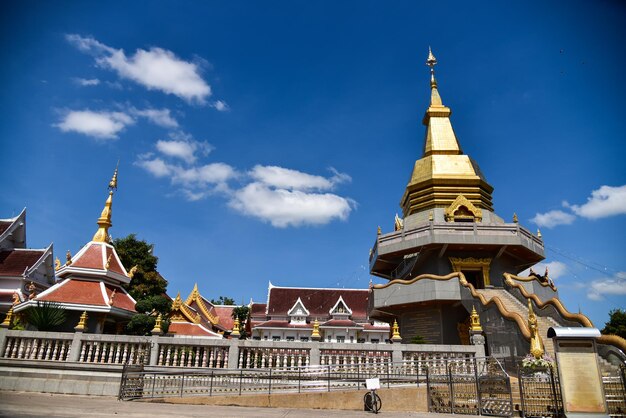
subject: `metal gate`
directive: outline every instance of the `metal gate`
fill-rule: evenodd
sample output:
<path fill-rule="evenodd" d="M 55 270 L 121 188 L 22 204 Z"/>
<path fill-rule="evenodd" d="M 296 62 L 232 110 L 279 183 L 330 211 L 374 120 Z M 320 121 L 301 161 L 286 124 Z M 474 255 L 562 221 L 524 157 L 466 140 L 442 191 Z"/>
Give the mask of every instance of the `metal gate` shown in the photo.
<path fill-rule="evenodd" d="M 626 368 L 623 364 L 619 369 L 614 369 L 607 372 L 602 378 L 603 382 L 606 402 L 608 410 L 608 415 L 615 418 L 622 418 L 626 417 Z"/>
<path fill-rule="evenodd" d="M 483 369 L 478 377 L 478 382 L 480 405 L 481 415 L 500 416 L 510 417 L 513 413 L 513 407 L 510 377 L 504 370 L 502 366 L 496 359 L 490 358 L 483 365 Z"/>
<path fill-rule="evenodd" d="M 127 400 L 140 398 L 143 396 L 144 386 L 144 365 L 142 364 L 136 365 L 124 364 L 122 371 L 118 400 Z"/>
<path fill-rule="evenodd" d="M 557 371 L 552 367 L 527 369 L 528 368 L 519 368 L 518 374 L 519 378 L 520 394 L 522 406 L 522 413 L 524 417 L 558 417 L 563 414 L 563 407 Z"/>
<path fill-rule="evenodd" d="M 495 358 L 490 358 L 482 361 L 475 360 L 471 361 L 455 362 L 446 363 L 444 367 L 439 366 L 429 367 L 427 377 L 427 387 L 429 411 L 439 413 L 449 413 L 475 415 L 512 416 L 512 408 L 511 387 L 509 377 Z"/>

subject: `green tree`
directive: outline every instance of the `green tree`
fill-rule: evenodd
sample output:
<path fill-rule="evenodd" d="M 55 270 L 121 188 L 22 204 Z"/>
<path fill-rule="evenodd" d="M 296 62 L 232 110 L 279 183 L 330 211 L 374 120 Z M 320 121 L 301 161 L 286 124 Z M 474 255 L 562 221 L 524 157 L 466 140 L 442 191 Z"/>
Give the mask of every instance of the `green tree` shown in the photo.
<path fill-rule="evenodd" d="M 26 313 L 26 321 L 31 325 L 35 327 L 40 331 L 52 331 L 56 327 L 63 324 L 66 320 L 66 311 L 60 304 L 53 302 L 41 301 L 37 301 L 36 306 L 29 309 Z"/>
<path fill-rule="evenodd" d="M 418 334 L 414 336 L 410 341 L 411 344 L 425 344 L 427 343 L 423 336 L 422 336 Z"/>
<path fill-rule="evenodd" d="M 135 308 L 138 313 L 132 317 L 126 328 L 127 332 L 134 335 L 149 335 L 155 324 L 157 315 L 161 314 L 163 318 L 161 328 L 166 332 L 169 325 L 168 317 L 171 307 L 171 300 L 165 296 L 168 282 L 157 271 L 158 258 L 153 253 L 153 245 L 143 240 L 138 240 L 135 234 L 131 234 L 124 238 L 115 239 L 113 244 L 123 264 L 128 271 L 133 270 L 133 276 L 126 288 L 129 293 L 137 302 Z"/>
<path fill-rule="evenodd" d="M 136 234 L 131 234 L 124 238 L 115 239 L 113 245 L 114 245 L 122 263 L 129 272 L 136 267 L 130 283 L 126 288 L 130 295 L 136 300 L 155 295 L 161 295 L 166 292 L 168 282 L 158 273 L 157 269 L 158 257 L 153 255 L 153 246 L 145 241 L 136 239 Z"/>
<path fill-rule="evenodd" d="M 235 305 L 235 302 L 233 298 L 222 296 L 221 296 L 217 299 L 210 299 L 212 300 L 210 302 L 214 305 Z"/>
<path fill-rule="evenodd" d="M 614 309 L 609 312 L 609 321 L 605 323 L 605 327 L 601 330 L 602 334 L 610 334 L 617 335 L 623 338 L 626 338 L 626 310 L 618 309 Z"/>
<path fill-rule="evenodd" d="M 240 334 L 240 338 L 243 339 L 247 338 L 247 334 L 245 328 L 246 321 L 248 320 L 249 314 L 249 310 L 250 310 L 248 306 L 243 305 L 241 306 L 236 306 L 233 310 L 231 315 L 233 319 L 238 319 L 240 324 L 241 329 Z"/>

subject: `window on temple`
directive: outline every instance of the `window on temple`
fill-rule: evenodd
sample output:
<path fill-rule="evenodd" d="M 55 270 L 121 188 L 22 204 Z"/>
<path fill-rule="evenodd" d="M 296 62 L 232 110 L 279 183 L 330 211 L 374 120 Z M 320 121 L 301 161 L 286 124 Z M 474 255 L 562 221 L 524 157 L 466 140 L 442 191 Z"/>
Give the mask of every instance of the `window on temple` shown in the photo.
<path fill-rule="evenodd" d="M 295 337 L 291 336 L 289 336 L 285 338 L 287 339 L 285 340 L 290 341 L 295 341 Z"/>
<path fill-rule="evenodd" d="M 345 341 L 345 336 L 337 336 L 337 342 L 340 343 L 344 343 Z"/>
<path fill-rule="evenodd" d="M 309 340 L 309 338 L 307 337 L 301 337 L 300 340 L 302 342 L 308 342 Z"/>
<path fill-rule="evenodd" d="M 336 303 L 330 311 L 330 315 L 335 319 L 348 319 L 352 313 L 352 312 L 345 302 L 341 296 L 340 296 Z"/>
<path fill-rule="evenodd" d="M 272 339 L 274 341 L 280 341 L 281 339 L 281 337 L 279 336 L 273 336 Z"/>

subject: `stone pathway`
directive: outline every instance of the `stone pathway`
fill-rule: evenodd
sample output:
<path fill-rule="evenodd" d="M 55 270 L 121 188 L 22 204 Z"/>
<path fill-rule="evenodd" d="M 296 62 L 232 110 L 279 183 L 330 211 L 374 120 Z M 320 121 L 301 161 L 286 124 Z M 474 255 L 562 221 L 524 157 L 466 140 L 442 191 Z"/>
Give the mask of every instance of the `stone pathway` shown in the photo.
<path fill-rule="evenodd" d="M 257 418 L 276 417 L 310 418 L 329 417 L 338 417 L 345 418 L 374 416 L 369 412 L 360 411 L 272 408 L 255 408 L 220 406 L 194 405 L 180 405 L 160 403 L 140 402 L 122 402 L 110 397 L 95 397 L 72 395 L 33 393 L 0 391 L 0 417 L 51 417 L 77 418 L 90 417 L 161 418 L 182 417 L 200 417 L 204 418 L 214 416 L 225 418 L 253 417 Z M 445 414 L 386 412 L 382 410 L 377 416 L 385 417 L 453 418 L 458 416 Z"/>

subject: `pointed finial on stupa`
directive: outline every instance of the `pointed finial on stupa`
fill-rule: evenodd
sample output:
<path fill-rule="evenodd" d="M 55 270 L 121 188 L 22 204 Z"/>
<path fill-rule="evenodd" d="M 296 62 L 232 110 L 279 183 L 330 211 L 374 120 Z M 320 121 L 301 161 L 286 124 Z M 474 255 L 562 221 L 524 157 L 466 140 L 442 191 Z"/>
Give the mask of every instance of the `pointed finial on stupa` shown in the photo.
<path fill-rule="evenodd" d="M 436 88 L 437 84 L 434 73 L 434 67 L 437 63 L 437 59 L 436 58 L 433 54 L 430 45 L 429 48 L 429 52 L 428 57 L 426 61 L 426 66 L 430 67 L 431 77 L 431 88 Z"/>
<path fill-rule="evenodd" d="M 99 227 L 97 231 L 93 236 L 92 241 L 99 242 L 110 242 L 110 238 L 108 230 L 112 225 L 111 219 L 112 209 L 112 197 L 114 192 L 117 188 L 118 167 L 116 166 L 113 176 L 111 180 L 108 185 L 109 192 L 109 196 L 105 202 L 105 206 L 97 222 Z"/>
<path fill-rule="evenodd" d="M 518 217 L 516 213 L 514 213 L 513 216 L 513 222 L 515 223 L 519 223 Z"/>

